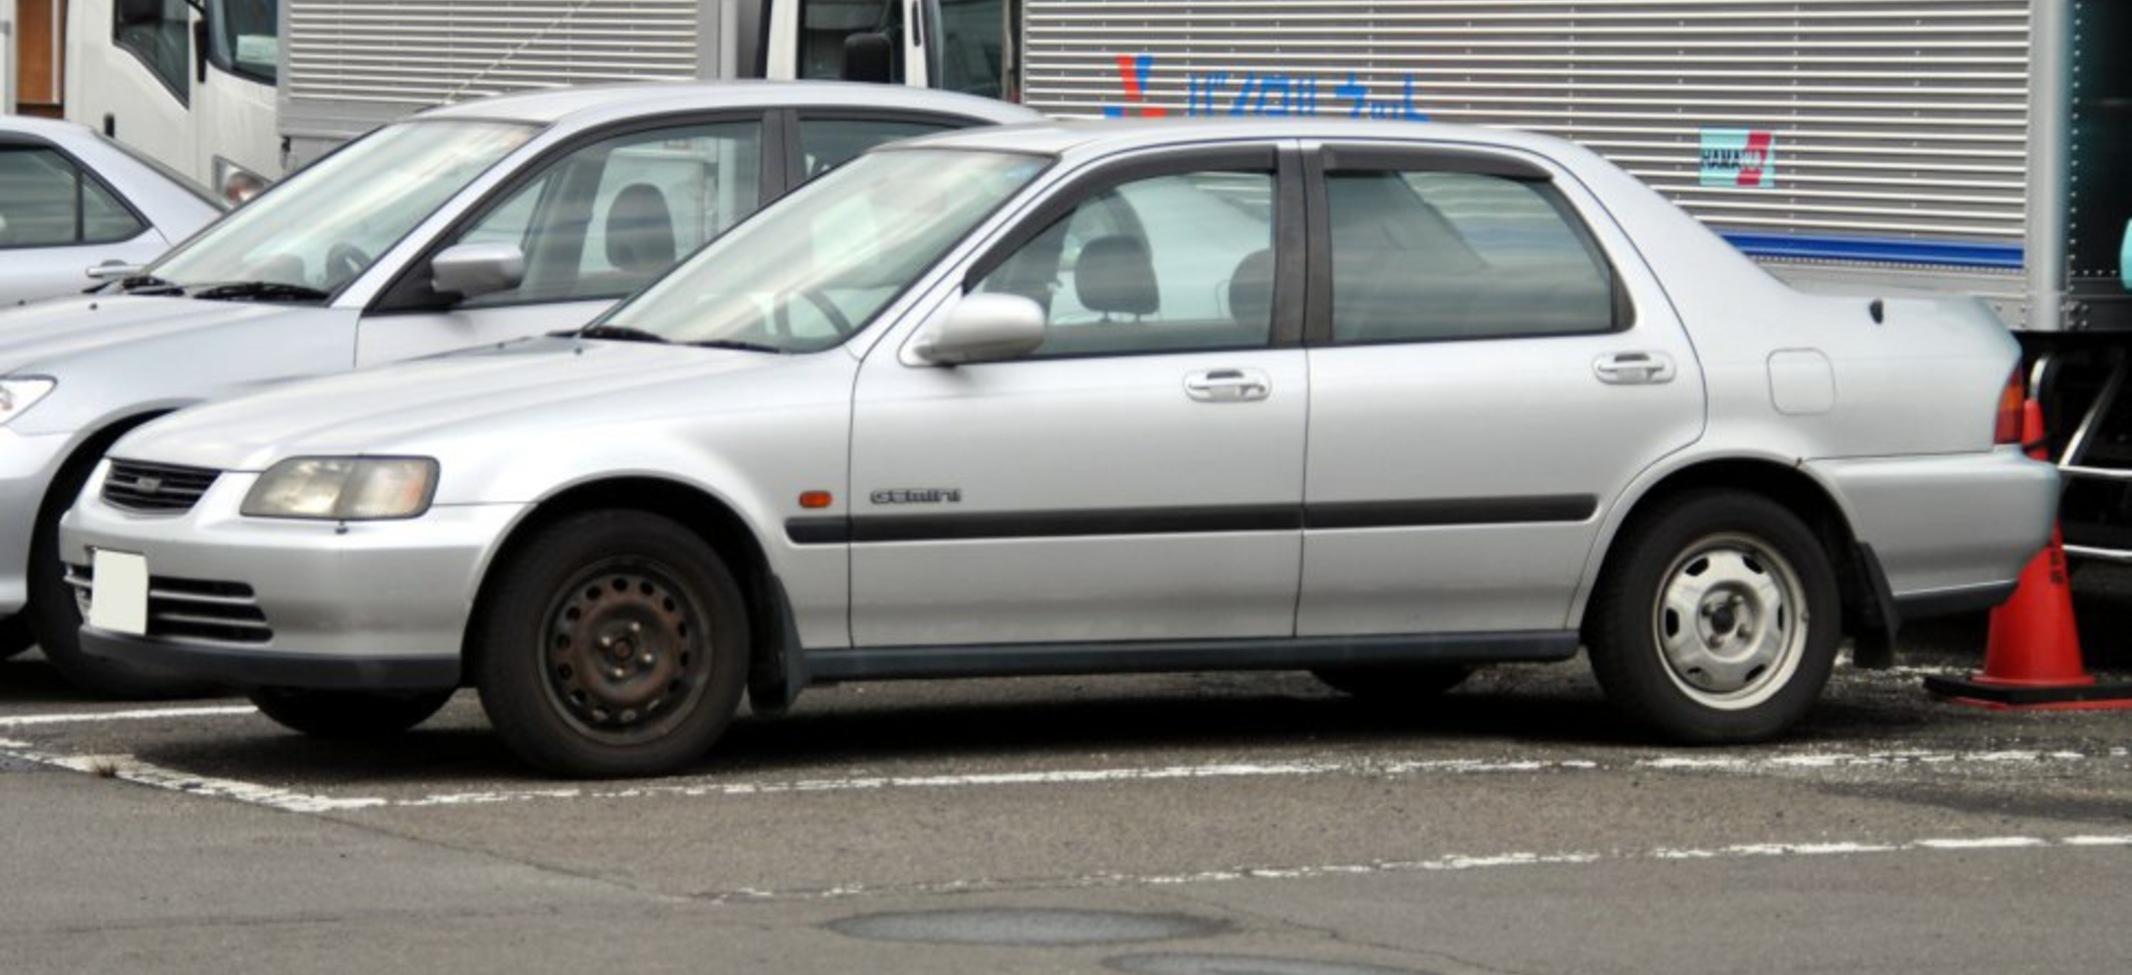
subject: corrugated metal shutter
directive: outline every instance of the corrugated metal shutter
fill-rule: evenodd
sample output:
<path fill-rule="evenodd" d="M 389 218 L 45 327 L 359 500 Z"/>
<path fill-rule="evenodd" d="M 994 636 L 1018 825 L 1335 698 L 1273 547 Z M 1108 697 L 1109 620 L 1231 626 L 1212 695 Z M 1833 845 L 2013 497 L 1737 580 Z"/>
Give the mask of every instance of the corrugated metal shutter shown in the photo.
<path fill-rule="evenodd" d="M 414 107 L 455 102 L 501 92 L 566 84 L 696 77 L 698 61 L 699 0 L 347 0 L 343 2 L 290 1 L 284 97 Z"/>
<path fill-rule="evenodd" d="M 2029 5 L 2027 0 L 1493 0 L 1414 0 L 1362 3 L 1321 0 L 1230 0 L 1223 2 L 1027 0 L 1025 101 L 1044 112 L 1086 117 L 1153 104 L 1174 113 L 1278 112 L 1283 103 L 1328 115 L 1350 114 L 1366 90 L 1366 111 L 1398 113 L 1408 103 L 1435 120 L 1517 126 L 1573 138 L 1601 152 L 1718 227 L 1742 231 L 2019 245 L 2023 230 Z M 1774 186 L 1705 186 L 1700 164 L 1705 130 L 1760 130 L 1774 133 Z M 1148 55 L 1144 90 L 1129 62 Z"/>

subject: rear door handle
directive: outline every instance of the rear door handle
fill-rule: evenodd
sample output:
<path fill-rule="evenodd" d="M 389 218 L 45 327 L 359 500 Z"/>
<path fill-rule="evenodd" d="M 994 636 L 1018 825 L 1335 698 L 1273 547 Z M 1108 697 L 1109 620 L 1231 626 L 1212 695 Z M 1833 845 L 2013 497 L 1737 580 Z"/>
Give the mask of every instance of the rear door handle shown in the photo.
<path fill-rule="evenodd" d="M 1621 385 L 1658 384 L 1670 382 L 1677 375 L 1677 368 L 1672 358 L 1664 352 L 1613 352 L 1594 361 L 1593 371 L 1601 382 Z"/>
<path fill-rule="evenodd" d="M 1261 369 L 1215 369 L 1187 375 L 1184 383 L 1188 396 L 1195 400 L 1207 402 L 1242 402 L 1268 399 L 1270 393 L 1270 380 Z"/>

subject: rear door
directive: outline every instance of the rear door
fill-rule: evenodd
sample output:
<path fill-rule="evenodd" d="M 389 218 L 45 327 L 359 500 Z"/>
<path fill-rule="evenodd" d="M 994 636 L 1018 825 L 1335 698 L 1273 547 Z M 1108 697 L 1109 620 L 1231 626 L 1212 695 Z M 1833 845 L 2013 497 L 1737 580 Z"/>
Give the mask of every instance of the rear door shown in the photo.
<path fill-rule="evenodd" d="M 1472 150 L 1331 146 L 1317 154 L 1311 184 L 1316 250 L 1309 340 L 1311 387 L 1303 590 L 1297 623 L 1300 635 L 1560 631 L 1603 512 L 1638 472 L 1700 434 L 1703 392 L 1691 347 L 1656 284 L 1583 188 L 1534 157 Z"/>
<path fill-rule="evenodd" d="M 1115 166 L 1061 190 L 978 266 L 975 290 L 1025 294 L 1047 309 L 1049 338 L 1036 353 L 1022 359 L 944 368 L 910 362 L 884 345 L 862 366 L 854 406 L 852 557 L 854 643 L 860 647 L 1059 643 L 1291 635 L 1298 577 L 1303 444 L 1308 398 L 1299 328 L 1300 173 L 1278 173 L 1273 145 L 1173 153 Z"/>

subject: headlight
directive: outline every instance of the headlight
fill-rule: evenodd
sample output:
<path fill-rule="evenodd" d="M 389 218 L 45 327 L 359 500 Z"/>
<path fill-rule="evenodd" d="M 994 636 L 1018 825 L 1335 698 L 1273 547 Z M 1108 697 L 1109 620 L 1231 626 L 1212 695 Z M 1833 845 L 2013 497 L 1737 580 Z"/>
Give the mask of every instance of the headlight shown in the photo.
<path fill-rule="evenodd" d="M 44 377 L 0 379 L 0 425 L 5 425 L 28 410 L 56 388 L 56 380 Z"/>
<path fill-rule="evenodd" d="M 229 207 L 234 208 L 249 201 L 266 187 L 268 180 L 262 176 L 222 157 L 216 156 L 213 162 L 213 176 L 215 189 Z"/>
<path fill-rule="evenodd" d="M 280 461 L 263 474 L 248 493 L 239 511 L 245 516 L 350 521 L 412 518 L 423 514 L 432 502 L 439 466 L 434 459 L 406 457 L 301 457 Z"/>

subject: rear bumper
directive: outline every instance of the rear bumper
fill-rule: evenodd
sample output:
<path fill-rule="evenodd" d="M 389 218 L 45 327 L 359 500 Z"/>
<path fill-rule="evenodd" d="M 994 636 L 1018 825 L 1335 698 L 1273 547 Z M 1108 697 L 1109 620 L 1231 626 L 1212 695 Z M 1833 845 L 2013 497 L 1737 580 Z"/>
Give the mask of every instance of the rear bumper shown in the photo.
<path fill-rule="evenodd" d="M 1906 619 L 1987 607 L 2005 599 L 2025 566 L 2049 540 L 2056 512 L 2060 481 L 2055 466 L 2028 458 L 2011 446 L 1973 454 L 1809 461 L 1806 470 L 1836 491 L 1856 539 L 1876 554 L 1895 605 Z"/>

